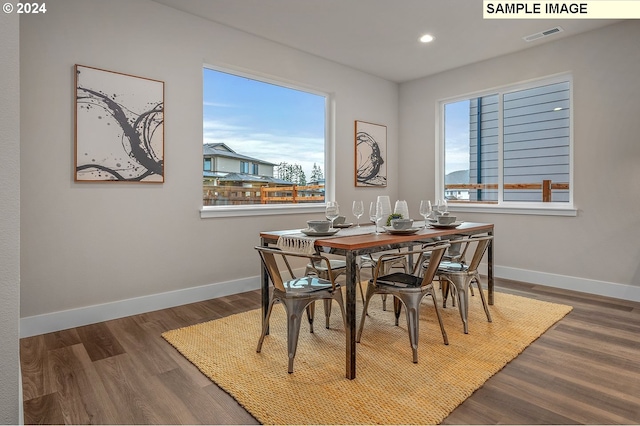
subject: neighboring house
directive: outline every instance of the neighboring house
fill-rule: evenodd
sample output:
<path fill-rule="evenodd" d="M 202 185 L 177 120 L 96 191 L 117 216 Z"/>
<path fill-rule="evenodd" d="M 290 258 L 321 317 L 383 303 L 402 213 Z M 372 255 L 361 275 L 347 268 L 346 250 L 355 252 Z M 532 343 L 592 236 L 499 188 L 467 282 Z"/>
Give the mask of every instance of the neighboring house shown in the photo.
<path fill-rule="evenodd" d="M 210 182 L 217 185 L 232 185 L 252 187 L 257 186 L 264 186 L 265 184 L 280 185 L 290 185 L 293 183 L 274 178 L 274 168 L 276 164 L 237 153 L 233 150 L 223 143 L 210 143 L 203 145 L 203 176 L 205 183 Z"/>
<path fill-rule="evenodd" d="M 274 177 L 274 168 L 276 164 L 237 153 L 223 143 L 211 143 L 203 145 L 203 205 L 245 204 L 261 203 L 261 187 L 267 186 L 272 187 L 285 186 L 290 187 L 294 183 Z"/>

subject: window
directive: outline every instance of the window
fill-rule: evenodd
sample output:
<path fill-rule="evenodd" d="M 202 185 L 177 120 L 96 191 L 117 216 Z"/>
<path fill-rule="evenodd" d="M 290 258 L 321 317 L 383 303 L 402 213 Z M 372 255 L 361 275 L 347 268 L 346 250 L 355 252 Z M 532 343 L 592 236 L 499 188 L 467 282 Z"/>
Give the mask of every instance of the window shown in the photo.
<path fill-rule="evenodd" d="M 271 208 L 285 208 L 297 212 L 315 206 L 315 210 L 323 207 L 326 193 L 332 194 L 332 175 L 324 176 L 330 160 L 327 137 L 329 95 L 311 90 L 295 87 L 287 83 L 270 81 L 257 77 L 205 67 L 203 71 L 203 157 L 209 159 L 210 169 L 203 176 L 203 213 L 219 210 L 267 210 Z"/>
<path fill-rule="evenodd" d="M 212 162 L 211 158 L 204 158 L 204 171 L 211 171 L 212 169 Z"/>
<path fill-rule="evenodd" d="M 447 198 L 450 206 L 481 206 L 531 208 L 555 210 L 572 209 L 571 81 L 568 75 L 524 85 L 517 86 L 441 103 L 442 130 L 442 164 L 438 198 Z"/>

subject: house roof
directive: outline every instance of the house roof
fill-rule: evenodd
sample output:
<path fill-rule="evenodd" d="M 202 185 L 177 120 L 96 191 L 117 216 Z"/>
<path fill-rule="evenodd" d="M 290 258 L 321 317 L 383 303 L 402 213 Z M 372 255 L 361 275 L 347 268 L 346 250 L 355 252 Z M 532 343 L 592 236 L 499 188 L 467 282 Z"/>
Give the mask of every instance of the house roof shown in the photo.
<path fill-rule="evenodd" d="M 203 171 L 203 177 L 207 178 L 217 178 L 221 182 L 242 182 L 265 183 L 272 183 L 282 185 L 293 185 L 292 182 L 273 177 L 256 175 L 241 173 L 229 173 L 219 172 Z"/>
<path fill-rule="evenodd" d="M 206 144 L 203 144 L 203 156 L 215 156 L 231 158 L 253 162 L 268 165 L 275 166 L 276 164 L 263 160 L 236 153 L 224 143 L 210 143 Z"/>

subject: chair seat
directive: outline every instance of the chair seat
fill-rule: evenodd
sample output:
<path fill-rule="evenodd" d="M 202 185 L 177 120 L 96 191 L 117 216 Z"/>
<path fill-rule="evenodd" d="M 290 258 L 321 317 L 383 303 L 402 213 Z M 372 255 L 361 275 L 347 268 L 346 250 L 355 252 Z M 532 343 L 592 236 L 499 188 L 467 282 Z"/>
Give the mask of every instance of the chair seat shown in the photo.
<path fill-rule="evenodd" d="M 438 269 L 439 271 L 454 272 L 464 272 L 468 270 L 468 265 L 460 263 L 454 262 L 450 262 L 442 261 Z"/>
<path fill-rule="evenodd" d="M 329 259 L 329 264 L 331 268 L 334 272 L 339 269 L 344 268 L 346 269 L 346 261 L 342 260 L 333 259 Z M 319 262 L 315 262 L 312 266 L 311 262 L 307 264 L 307 268 L 315 268 L 321 271 L 326 271 L 327 267 Z"/>
<path fill-rule="evenodd" d="M 412 287 L 420 287 L 422 283 L 422 278 L 417 276 L 399 272 L 379 277 L 377 280 L 378 285 L 403 288 Z M 373 284 L 373 279 L 371 279 L 369 283 Z"/>
<path fill-rule="evenodd" d="M 298 293 L 305 294 L 325 290 L 332 290 L 333 287 L 331 282 L 314 276 L 307 276 L 293 279 L 284 283 L 287 292 L 292 293 Z M 336 284 L 336 288 L 338 287 Z"/>

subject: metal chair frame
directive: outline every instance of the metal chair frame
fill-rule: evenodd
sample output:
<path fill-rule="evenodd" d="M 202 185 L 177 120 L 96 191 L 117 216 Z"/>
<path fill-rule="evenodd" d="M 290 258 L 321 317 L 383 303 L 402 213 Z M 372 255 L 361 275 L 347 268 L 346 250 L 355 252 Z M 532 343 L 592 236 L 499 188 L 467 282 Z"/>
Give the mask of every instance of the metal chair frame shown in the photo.
<path fill-rule="evenodd" d="M 370 300 L 376 294 L 389 294 L 394 296 L 394 308 L 397 326 L 401 307 L 404 304 L 406 311 L 406 317 L 410 343 L 412 350 L 414 363 L 418 363 L 419 311 L 422 299 L 427 295 L 431 295 L 442 335 L 444 344 L 448 346 L 448 339 L 440 313 L 433 285 L 433 281 L 439 264 L 446 250 L 451 245 L 445 242 L 431 245 L 418 250 L 402 252 L 404 256 L 419 255 L 418 261 L 415 265 L 411 274 L 399 272 L 388 275 L 381 275 L 385 257 L 397 256 L 397 253 L 381 255 L 377 262 L 373 277 L 368 283 L 364 306 L 357 335 L 356 341 L 360 343 Z M 432 261 L 421 276 L 417 275 L 423 258 L 428 255 Z"/>
<path fill-rule="evenodd" d="M 365 300 L 365 293 L 363 290 L 360 272 L 362 268 L 369 267 L 371 268 L 371 274 L 373 277 L 374 270 L 377 266 L 379 259 L 384 255 L 384 261 L 382 265 L 382 274 L 387 275 L 393 268 L 402 269 L 405 273 L 409 273 L 409 268 L 406 256 L 398 248 L 397 253 L 386 253 L 376 256 L 372 254 L 364 255 L 360 257 L 360 263 L 357 268 L 357 279 L 361 294 L 363 305 Z M 382 294 L 382 307 L 383 311 L 386 311 L 386 305 L 387 299 L 386 294 Z"/>
<path fill-rule="evenodd" d="M 458 241 L 466 237 L 461 236 L 444 239 L 439 239 L 436 241 L 448 242 L 451 246 L 445 253 L 441 262 L 455 262 L 465 264 L 466 262 L 466 254 L 469 244 L 463 244 Z M 443 292 L 443 308 L 446 308 L 446 301 L 449 292 L 447 287 L 446 292 Z M 423 262 L 422 269 L 424 272 L 428 264 L 428 257 L 426 257 Z M 454 297 L 451 304 L 455 307 L 457 305 Z M 471 296 L 474 296 L 473 288 L 470 287 Z M 427 245 L 433 243 L 428 243 Z"/>
<path fill-rule="evenodd" d="M 468 323 L 469 293 L 471 289 L 471 283 L 476 283 L 488 322 L 492 322 L 491 316 L 485 296 L 482 290 L 478 269 L 481 261 L 493 236 L 480 236 L 455 240 L 456 243 L 464 244 L 464 248 L 461 256 L 457 262 L 451 262 L 445 261 L 441 262 L 436 274 L 440 280 L 442 286 L 443 302 L 443 307 L 446 307 L 446 300 L 450 290 L 453 292 L 454 302 L 454 307 L 456 300 L 463 324 L 464 333 L 468 335 Z M 477 244 L 470 262 L 466 264 L 464 259 L 470 245 L 475 243 Z"/>
<path fill-rule="evenodd" d="M 346 330 L 346 320 L 343 296 L 340 286 L 335 283 L 335 276 L 330 265 L 329 258 L 316 254 L 311 255 L 284 251 L 274 248 L 259 246 L 255 248 L 258 252 L 269 277 L 273 285 L 266 315 L 263 321 L 262 332 L 258 342 L 256 352 L 261 352 L 263 343 L 269 329 L 269 322 L 274 303 L 283 303 L 287 314 L 288 373 L 293 373 L 293 367 L 303 313 L 306 309 L 311 331 L 313 333 L 314 302 L 320 300 L 337 301 L 341 309 L 343 324 Z M 326 266 L 328 280 L 313 276 L 296 277 L 288 261 L 292 257 L 308 259 L 311 263 L 324 262 Z M 277 258 L 282 259 L 291 277 L 289 280 L 284 280 L 281 274 Z"/>
<path fill-rule="evenodd" d="M 341 275 L 346 274 L 346 261 L 335 259 L 329 259 L 329 263 L 330 269 L 324 266 L 323 262 L 315 261 L 308 263 L 305 269 L 305 276 L 314 275 L 321 279 L 330 280 L 329 271 L 333 272 L 333 280 L 337 279 Z M 327 330 L 329 327 L 332 306 L 331 300 L 325 299 L 324 302 L 324 307 L 326 326 Z M 313 310 L 316 308 L 310 306 L 309 309 Z"/>

